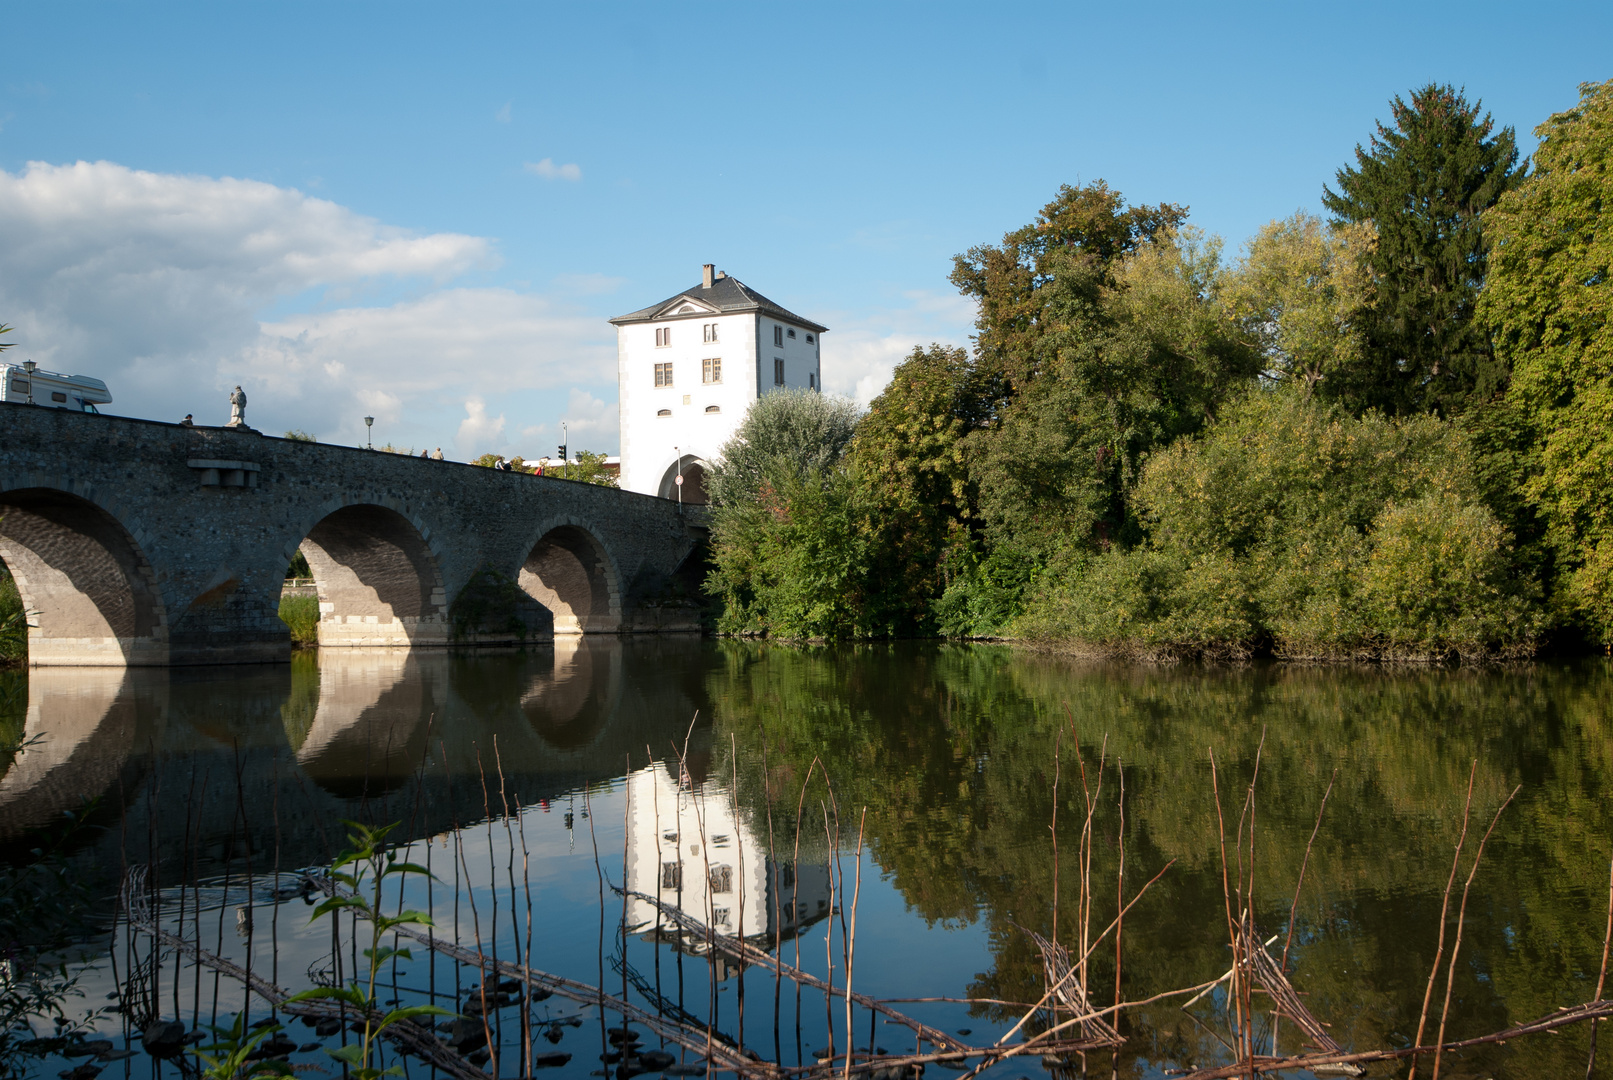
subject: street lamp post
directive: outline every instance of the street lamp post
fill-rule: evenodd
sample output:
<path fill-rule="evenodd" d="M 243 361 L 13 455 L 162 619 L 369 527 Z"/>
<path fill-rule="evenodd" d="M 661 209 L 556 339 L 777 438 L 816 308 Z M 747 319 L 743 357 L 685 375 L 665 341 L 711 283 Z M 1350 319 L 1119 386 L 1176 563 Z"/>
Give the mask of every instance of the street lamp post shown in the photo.
<path fill-rule="evenodd" d="M 366 416 L 364 419 L 367 429 L 367 448 L 373 449 L 373 440 L 372 436 L 374 416 Z"/>
<path fill-rule="evenodd" d="M 30 359 L 23 362 L 22 366 L 29 377 L 28 382 L 29 389 L 28 396 L 28 404 L 34 404 L 33 391 L 34 374 L 37 369 L 37 363 Z"/>
<path fill-rule="evenodd" d="M 681 511 L 682 499 L 682 488 L 684 481 L 682 474 L 681 448 L 675 445 L 675 453 L 677 456 L 677 474 L 674 480 L 678 503 Z"/>

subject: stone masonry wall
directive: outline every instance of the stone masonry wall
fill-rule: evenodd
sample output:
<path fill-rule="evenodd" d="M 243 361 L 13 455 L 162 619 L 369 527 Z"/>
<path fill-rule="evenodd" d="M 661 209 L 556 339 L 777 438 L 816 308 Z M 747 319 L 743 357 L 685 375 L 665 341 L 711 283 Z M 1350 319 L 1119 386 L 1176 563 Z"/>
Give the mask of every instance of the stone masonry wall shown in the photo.
<path fill-rule="evenodd" d="M 289 636 L 277 613 L 285 569 L 301 543 L 329 516 L 348 507 L 380 507 L 394 514 L 343 514 L 342 523 L 391 520 L 396 536 L 377 525 L 372 550 L 403 550 L 435 580 L 410 583 L 414 599 L 406 640 L 444 644 L 446 608 L 482 567 L 515 582 L 542 537 L 560 526 L 575 526 L 599 541 L 608 592 L 619 607 L 616 630 L 696 629 L 693 614 L 657 602 L 704 530 L 667 500 L 575 482 L 346 447 L 286 440 L 246 431 L 181 425 L 0 403 L 0 551 L 38 615 L 29 646 L 47 663 L 107 662 L 105 657 L 73 661 L 75 649 L 89 656 L 89 646 L 66 646 L 52 658 L 50 596 L 84 589 L 72 579 L 94 559 L 36 560 L 27 581 L 22 567 L 31 557 L 22 525 L 88 535 L 72 522 L 93 505 L 122 530 L 102 530 L 100 562 L 135 563 L 132 597 L 149 608 L 143 618 L 119 623 L 151 628 L 142 644 L 124 640 L 108 621 L 104 633 L 131 663 L 196 663 L 280 660 L 289 654 Z M 388 583 L 365 581 L 363 566 L 354 567 L 359 582 L 385 602 Z M 129 551 L 113 550 L 124 533 Z"/>

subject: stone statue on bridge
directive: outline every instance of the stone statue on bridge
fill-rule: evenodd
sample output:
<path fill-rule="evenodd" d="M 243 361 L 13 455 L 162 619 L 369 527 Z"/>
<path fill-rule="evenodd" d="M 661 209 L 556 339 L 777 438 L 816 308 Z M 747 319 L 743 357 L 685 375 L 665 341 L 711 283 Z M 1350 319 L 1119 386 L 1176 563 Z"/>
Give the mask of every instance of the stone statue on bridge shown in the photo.
<path fill-rule="evenodd" d="M 237 385 L 231 394 L 229 399 L 231 407 L 231 418 L 226 427 L 250 429 L 246 423 L 244 413 L 247 402 L 247 398 L 241 387 Z"/>

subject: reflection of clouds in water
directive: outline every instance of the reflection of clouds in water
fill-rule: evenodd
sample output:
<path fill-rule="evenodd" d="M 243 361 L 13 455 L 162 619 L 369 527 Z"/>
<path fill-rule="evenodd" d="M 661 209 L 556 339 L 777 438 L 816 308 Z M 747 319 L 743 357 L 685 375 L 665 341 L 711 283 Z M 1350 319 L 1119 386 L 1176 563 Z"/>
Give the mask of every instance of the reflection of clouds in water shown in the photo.
<path fill-rule="evenodd" d="M 103 794 L 112 785 L 136 744 L 138 712 L 134 696 L 150 681 L 153 673 L 123 668 L 33 668 L 28 675 L 26 719 L 22 739 L 32 740 L 0 778 L 0 838 L 9 838 L 57 819 L 63 811 L 77 810 L 86 800 Z"/>
<path fill-rule="evenodd" d="M 343 795 L 385 791 L 397 787 L 419 766 L 426 746 L 428 724 L 435 711 L 435 680 L 427 677 L 424 667 L 442 667 L 443 656 L 396 649 L 343 648 L 320 651 L 318 704 L 311 724 L 295 750 L 297 760 L 309 777 L 332 794 Z"/>
<path fill-rule="evenodd" d="M 587 745 L 607 726 L 621 695 L 622 641 L 614 636 L 559 636 L 553 642 L 553 670 L 535 675 L 522 697 L 520 707 L 534 730 L 549 744 L 560 749 L 576 749 Z"/>

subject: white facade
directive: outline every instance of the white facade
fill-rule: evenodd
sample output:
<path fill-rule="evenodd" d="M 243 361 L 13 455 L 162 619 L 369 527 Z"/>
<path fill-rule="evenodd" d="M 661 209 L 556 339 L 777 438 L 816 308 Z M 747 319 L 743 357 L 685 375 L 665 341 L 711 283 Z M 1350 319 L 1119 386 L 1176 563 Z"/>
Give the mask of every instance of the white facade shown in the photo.
<path fill-rule="evenodd" d="M 698 791 L 686 778 L 681 782 L 663 765 L 653 765 L 628 776 L 627 890 L 651 896 L 703 928 L 768 947 L 777 939 L 787 940 L 831 912 L 831 894 L 828 865 L 808 863 L 798 867 L 769 859 L 765 840 L 741 817 L 736 815 L 731 793 L 714 785 Z M 703 954 L 708 946 L 701 931 L 677 927 L 653 904 L 630 895 L 626 917 L 628 931 L 675 942 L 688 953 Z"/>
<path fill-rule="evenodd" d="M 716 460 L 755 399 L 774 388 L 821 388 L 821 326 L 792 314 L 707 265 L 700 285 L 659 304 L 611 321 L 617 326 L 621 465 L 619 484 L 623 489 L 670 498 L 679 497 L 674 478 L 682 471 L 684 501 L 704 503 L 703 464 Z"/>

